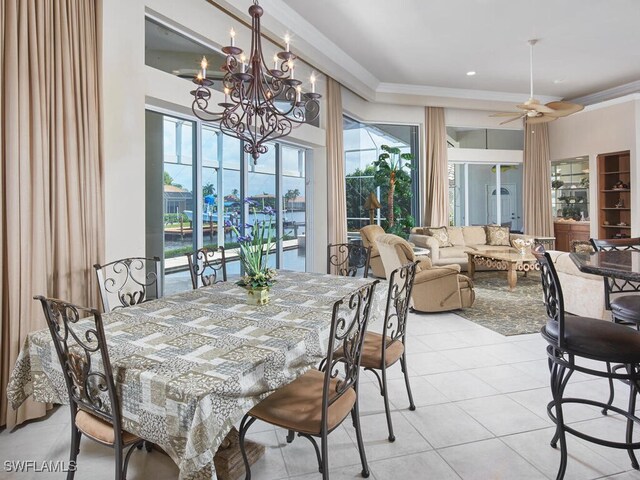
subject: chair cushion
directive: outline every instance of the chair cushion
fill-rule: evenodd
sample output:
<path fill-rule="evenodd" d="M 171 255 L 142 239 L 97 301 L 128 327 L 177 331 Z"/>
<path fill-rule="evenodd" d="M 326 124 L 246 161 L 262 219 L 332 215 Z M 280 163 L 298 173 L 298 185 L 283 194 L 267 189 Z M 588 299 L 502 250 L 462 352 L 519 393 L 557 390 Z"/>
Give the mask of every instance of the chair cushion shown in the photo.
<path fill-rule="evenodd" d="M 448 226 L 447 229 L 450 242 L 455 246 L 464 246 L 465 244 L 463 233 L 462 231 L 463 227 L 458 227 Z"/>
<path fill-rule="evenodd" d="M 113 425 L 83 410 L 78 410 L 75 419 L 75 424 L 78 429 L 87 436 L 99 442 L 111 445 L 115 444 L 115 434 Z M 137 436 L 123 430 L 122 435 L 122 440 L 125 445 L 133 443 L 141 439 Z"/>
<path fill-rule="evenodd" d="M 382 334 L 371 332 L 366 332 L 361 360 L 361 367 L 380 369 L 382 366 Z M 385 354 L 385 363 L 387 367 L 395 363 L 402 355 L 404 351 L 404 344 L 400 341 L 391 342 L 391 338 L 387 337 L 387 346 Z"/>
<path fill-rule="evenodd" d="M 587 317 L 565 316 L 565 329 L 566 351 L 576 355 L 597 360 L 618 363 L 640 363 L 640 332 L 628 327 L 615 323 Z M 558 323 L 550 319 L 542 330 L 542 334 L 549 340 L 556 341 L 558 334 Z"/>
<path fill-rule="evenodd" d="M 465 245 L 470 246 L 480 245 L 484 245 L 487 243 L 486 238 L 486 234 L 485 230 L 483 226 L 467 226 L 462 229 Z"/>
<path fill-rule="evenodd" d="M 451 247 L 452 243 L 450 242 L 447 227 L 430 227 L 425 229 L 427 235 L 431 236 L 437 240 L 440 247 Z"/>
<path fill-rule="evenodd" d="M 610 303 L 611 305 L 611 310 L 615 318 L 624 320 L 633 321 L 640 324 L 640 296 L 636 295 L 624 295 L 612 299 Z"/>
<path fill-rule="evenodd" d="M 458 247 L 449 247 L 440 249 L 439 253 L 441 259 L 453 258 L 466 258 L 466 254 L 464 253 L 465 247 L 460 246 Z"/>
<path fill-rule="evenodd" d="M 307 434 L 318 435 L 321 430 L 323 385 L 325 373 L 312 369 L 287 385 L 275 391 L 261 402 L 250 410 L 249 414 L 268 423 L 284 428 Z M 354 389 L 350 388 L 344 394 L 328 407 L 327 429 L 331 430 L 341 423 L 350 412 L 355 404 L 356 396 Z M 334 392 L 338 381 L 343 380 L 338 377 L 331 380 L 330 392 Z"/>
<path fill-rule="evenodd" d="M 496 225 L 486 225 L 486 239 L 488 245 L 497 246 L 510 246 L 510 231 L 509 227 L 504 227 Z"/>

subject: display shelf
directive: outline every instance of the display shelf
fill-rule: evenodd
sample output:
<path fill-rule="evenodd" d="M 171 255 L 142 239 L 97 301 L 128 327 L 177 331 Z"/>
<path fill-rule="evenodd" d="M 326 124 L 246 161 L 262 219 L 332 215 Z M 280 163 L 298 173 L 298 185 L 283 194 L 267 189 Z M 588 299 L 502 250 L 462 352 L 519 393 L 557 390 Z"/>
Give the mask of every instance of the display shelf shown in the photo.
<path fill-rule="evenodd" d="M 598 223 L 599 227 L 598 238 L 603 239 L 628 237 L 631 223 L 632 208 L 631 199 L 631 190 L 633 186 L 630 181 L 630 151 L 624 151 L 598 155 L 597 161 L 598 167 L 598 187 L 599 191 L 598 206 Z M 623 185 L 628 188 L 612 188 L 615 184 Z"/>

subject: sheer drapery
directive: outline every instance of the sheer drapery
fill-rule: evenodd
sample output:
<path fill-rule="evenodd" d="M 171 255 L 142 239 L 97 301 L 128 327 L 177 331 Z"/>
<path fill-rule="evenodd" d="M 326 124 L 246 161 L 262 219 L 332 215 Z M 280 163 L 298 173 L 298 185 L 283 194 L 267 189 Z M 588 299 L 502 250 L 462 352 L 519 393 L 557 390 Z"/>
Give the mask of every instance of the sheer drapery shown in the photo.
<path fill-rule="evenodd" d="M 548 129 L 547 124 L 526 125 L 525 130 L 523 177 L 523 201 L 524 233 L 537 236 L 553 236 L 553 222 L 551 204 L 551 186 Z"/>
<path fill-rule="evenodd" d="M 327 214 L 328 224 L 327 235 L 329 243 L 347 243 L 346 197 L 346 185 L 345 181 L 343 116 L 342 104 L 341 85 L 331 78 L 327 77 L 326 122 L 327 179 Z"/>
<path fill-rule="evenodd" d="M 444 109 L 440 107 L 425 107 L 425 127 L 426 151 L 424 197 L 424 226 L 443 226 L 448 225 L 448 210 L 449 206 L 448 197 L 448 164 L 445 117 Z"/>
<path fill-rule="evenodd" d="M 28 333 L 46 327 L 41 309 L 31 297 L 37 293 L 52 296 L 89 306 L 98 306 L 97 290 L 90 265 L 103 260 L 104 226 L 101 121 L 99 37 L 101 3 L 81 0 L 4 0 L 0 9 L 1 34 L 0 39 L 0 148 L 0 352 L 0 423 L 10 426 L 45 414 L 45 406 L 29 400 L 16 412 L 7 405 L 6 388 L 9 374 Z"/>

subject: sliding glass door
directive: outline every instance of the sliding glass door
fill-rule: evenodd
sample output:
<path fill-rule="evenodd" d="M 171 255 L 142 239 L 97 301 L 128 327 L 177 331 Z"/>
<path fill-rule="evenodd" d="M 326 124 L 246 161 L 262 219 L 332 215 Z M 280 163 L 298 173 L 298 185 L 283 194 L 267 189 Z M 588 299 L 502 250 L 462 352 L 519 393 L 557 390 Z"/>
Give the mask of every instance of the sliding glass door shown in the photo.
<path fill-rule="evenodd" d="M 232 276 L 241 274 L 237 232 L 243 233 L 245 224 L 255 219 L 243 199 L 250 199 L 256 207 L 258 220 L 270 220 L 280 241 L 270 258 L 270 266 L 304 271 L 306 266 L 306 185 L 305 168 L 306 154 L 305 149 L 281 143 L 270 144 L 268 153 L 261 156 L 256 164 L 244 154 L 240 140 L 223 135 L 213 126 L 168 114 L 151 111 L 146 112 L 146 190 L 147 256 L 160 256 L 163 260 L 165 295 L 192 288 L 185 254 L 203 246 L 214 248 L 225 246 L 228 274 Z M 267 207 L 276 212 L 271 216 L 261 213 Z"/>

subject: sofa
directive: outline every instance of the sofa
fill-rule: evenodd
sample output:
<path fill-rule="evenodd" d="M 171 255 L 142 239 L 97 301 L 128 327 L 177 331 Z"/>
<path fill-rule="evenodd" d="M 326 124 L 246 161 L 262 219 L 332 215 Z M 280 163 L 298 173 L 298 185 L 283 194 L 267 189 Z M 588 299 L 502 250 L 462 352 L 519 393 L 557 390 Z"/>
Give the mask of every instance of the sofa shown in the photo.
<path fill-rule="evenodd" d="M 371 247 L 370 261 L 369 265 L 373 276 L 380 278 L 385 278 L 385 272 L 381 257 L 377 247 L 376 240 L 380 235 L 384 235 L 385 233 L 384 229 L 378 225 L 368 225 L 360 229 L 360 233 L 363 246 L 367 247 Z"/>
<path fill-rule="evenodd" d="M 471 248 L 481 251 L 494 250 L 511 250 L 511 243 L 516 237 L 533 241 L 533 237 L 521 234 L 510 233 L 502 239 L 503 245 L 490 245 L 488 241 L 487 228 L 495 228 L 506 233 L 506 227 L 492 226 L 468 226 L 456 227 L 448 226 L 434 229 L 440 231 L 445 230 L 450 246 L 442 246 L 442 239 L 426 233 L 432 227 L 413 227 L 408 240 L 418 247 L 428 248 L 433 265 L 437 266 L 451 264 L 459 264 L 462 270 L 467 270 L 468 257 L 464 250 Z M 478 266 L 479 271 L 486 267 Z"/>
<path fill-rule="evenodd" d="M 416 257 L 412 246 L 405 240 L 398 236 L 391 234 L 383 234 L 376 238 L 377 247 L 386 272 L 390 273 L 409 262 L 417 262 L 416 273 L 412 293 L 412 303 L 415 310 L 421 312 L 438 312 L 470 307 L 476 299 L 472 281 L 467 277 L 459 273 L 461 267 L 457 264 L 437 267 L 433 266 L 429 257 Z"/>
<path fill-rule="evenodd" d="M 574 315 L 611 320 L 611 313 L 605 309 L 605 290 L 603 276 L 593 275 L 581 272 L 571 259 L 568 252 L 548 250 L 550 256 L 556 269 L 563 293 L 565 311 Z"/>

